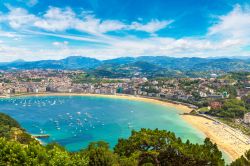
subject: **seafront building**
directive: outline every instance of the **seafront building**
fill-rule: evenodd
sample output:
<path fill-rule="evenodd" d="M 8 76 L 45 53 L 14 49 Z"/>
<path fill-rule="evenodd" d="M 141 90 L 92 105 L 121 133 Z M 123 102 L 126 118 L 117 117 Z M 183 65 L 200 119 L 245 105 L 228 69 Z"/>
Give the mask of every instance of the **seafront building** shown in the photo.
<path fill-rule="evenodd" d="M 216 78 L 174 78 L 148 79 L 140 76 L 129 78 L 98 78 L 86 80 L 81 78 L 85 74 L 84 71 L 78 70 L 23 70 L 18 71 L 0 71 L 0 95 L 1 97 L 14 95 L 32 93 L 30 94 L 41 93 L 68 93 L 91 94 L 104 94 L 111 95 L 122 94 L 147 97 L 170 101 L 172 102 L 185 104 L 193 108 L 198 108 L 196 103 L 207 103 L 207 106 L 213 109 L 220 109 L 223 104 L 221 101 L 231 96 L 227 91 L 220 91 L 220 89 L 225 89 L 225 86 L 234 86 L 235 82 Z M 240 89 L 236 89 L 238 99 L 244 98 L 246 96 L 250 93 L 249 83 L 247 82 L 244 87 Z M 250 115 L 248 112 L 240 121 L 250 125 Z M 250 101 L 246 102 L 250 103 Z"/>
<path fill-rule="evenodd" d="M 199 98 L 222 99 L 228 97 L 223 93 L 218 92 L 215 90 L 225 85 L 233 85 L 235 82 L 228 82 L 227 80 L 212 78 L 208 79 L 202 78 L 193 78 L 157 80 L 149 80 L 144 77 L 139 77 L 114 79 L 104 78 L 102 82 L 86 81 L 88 82 L 75 81 L 73 78 L 84 73 L 84 71 L 76 70 L 77 71 L 65 70 L 39 70 L 33 69 L 35 70 L 9 71 L 1 71 L 0 84 L 0 95 L 10 95 L 28 93 L 43 93 L 47 92 L 70 93 L 83 93 L 106 94 L 113 94 L 120 93 L 132 95 L 138 95 L 152 97 L 157 97 L 165 99 L 181 101 L 190 101 L 192 102 L 198 100 L 197 95 Z M 192 89 L 185 85 L 188 82 L 192 84 Z M 244 95 L 243 90 L 239 91 L 239 96 Z"/>
<path fill-rule="evenodd" d="M 250 124 L 250 112 L 249 112 L 245 114 L 244 115 L 244 119 L 243 120 L 245 124 Z"/>

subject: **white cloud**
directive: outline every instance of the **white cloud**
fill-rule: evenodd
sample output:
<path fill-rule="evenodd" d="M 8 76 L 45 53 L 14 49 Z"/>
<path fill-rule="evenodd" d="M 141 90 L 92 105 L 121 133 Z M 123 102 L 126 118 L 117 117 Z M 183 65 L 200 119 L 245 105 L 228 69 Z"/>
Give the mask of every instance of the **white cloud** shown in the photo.
<path fill-rule="evenodd" d="M 80 31 L 86 32 L 97 35 L 112 31 L 121 30 L 125 28 L 126 26 L 125 24 L 119 21 L 115 20 L 107 20 L 103 21 L 94 17 L 93 15 L 85 15 L 82 20 L 77 19 L 74 24 L 73 28 L 74 28 Z"/>
<path fill-rule="evenodd" d="M 58 47 L 65 47 L 70 43 L 68 41 L 64 41 L 62 42 L 53 42 L 52 45 Z"/>
<path fill-rule="evenodd" d="M 219 35 L 223 37 L 234 38 L 245 38 L 247 37 L 249 41 L 250 35 L 250 10 L 249 6 L 244 6 L 236 5 L 233 10 L 229 13 L 225 15 L 219 17 L 219 22 L 212 26 L 209 30 L 209 35 Z"/>
<path fill-rule="evenodd" d="M 37 0 L 16 0 L 25 4 L 29 7 L 32 7 L 36 5 L 39 1 Z"/>
<path fill-rule="evenodd" d="M 0 36 L 2 37 L 13 38 L 17 38 L 23 36 L 14 32 L 9 32 L 1 31 L 0 29 Z"/>
<path fill-rule="evenodd" d="M 77 55 L 93 57 L 103 59 L 113 58 L 122 56 L 163 55 L 181 57 L 193 57 L 240 56 L 249 56 L 250 52 L 241 48 L 247 46 L 250 40 L 250 11 L 248 7 L 235 6 L 233 10 L 227 14 L 219 17 L 217 22 L 209 28 L 208 32 L 205 36 L 174 39 L 176 38 L 151 36 L 143 39 L 138 37 L 128 35 L 124 37 L 117 37 L 105 34 L 107 32 L 121 30 L 131 30 L 144 31 L 153 34 L 169 25 L 173 21 L 161 21 L 154 19 L 147 23 L 142 23 L 143 20 L 129 24 L 116 20 L 103 20 L 96 18 L 93 14 L 88 12 L 78 16 L 72 9 L 68 8 L 61 9 L 52 7 L 46 12 L 38 16 L 32 15 L 23 9 L 17 8 L 12 8 L 5 18 L 0 16 L 0 23 L 3 18 L 8 21 L 11 27 L 21 29 L 26 26 L 25 32 L 30 35 L 43 36 L 49 36 L 61 38 L 63 40 L 50 43 L 51 48 L 36 49 L 19 47 L 12 47 L 0 44 L 0 60 L 8 59 L 11 60 L 23 58 L 27 60 L 50 59 L 58 59 L 73 55 Z M 73 46 L 73 42 L 69 45 L 68 40 L 72 40 L 103 44 L 102 46 L 90 45 Z M 64 31 L 72 29 L 91 34 L 92 35 L 71 35 Z M 36 29 L 48 30 L 48 32 L 42 32 Z M 18 18 L 13 16 L 18 14 Z M 17 34 L 8 34 L 9 36 Z M 0 36 L 3 35 L 0 31 Z"/>
<path fill-rule="evenodd" d="M 154 33 L 161 29 L 162 29 L 169 25 L 172 21 L 165 20 L 161 21 L 154 19 L 149 22 L 144 24 L 136 22 L 134 22 L 131 24 L 126 24 L 120 21 L 116 20 L 102 20 L 96 17 L 90 13 L 83 11 L 80 16 L 75 13 L 71 8 L 63 8 L 50 7 L 44 14 L 40 16 L 36 16 L 30 13 L 26 10 L 22 8 L 15 8 L 8 6 L 10 12 L 7 14 L 0 14 L 0 22 L 7 22 L 12 28 L 17 29 L 24 27 L 34 28 L 34 27 L 53 32 L 60 31 L 65 31 L 71 29 L 96 35 L 101 34 L 112 31 L 121 30 L 131 30 L 144 31 L 150 33 Z"/>
<path fill-rule="evenodd" d="M 8 22 L 8 23 L 12 28 L 16 29 L 25 27 L 29 26 L 33 24 L 33 22 L 37 20 L 36 16 L 28 13 L 27 10 L 26 10 L 22 8 L 15 8 L 9 7 L 10 11 L 8 14 L 9 15 L 0 15 L 0 22 Z"/>
<path fill-rule="evenodd" d="M 150 33 L 154 33 L 164 28 L 173 22 L 173 20 L 167 20 L 169 21 L 163 20 L 165 21 L 160 21 L 156 19 L 154 19 L 149 22 L 145 24 L 142 24 L 137 22 L 133 22 L 131 26 L 130 24 L 130 28 L 133 30 L 135 30 L 144 31 Z"/>
<path fill-rule="evenodd" d="M 13 61 L 17 59 L 23 58 L 24 59 L 31 59 L 30 55 L 32 54 L 32 51 L 28 49 L 15 47 L 10 46 L 2 44 L 0 46 L 0 60 L 3 62 Z"/>
<path fill-rule="evenodd" d="M 99 31 L 103 33 L 110 31 L 112 31 L 126 29 L 127 26 L 123 23 L 119 21 L 112 20 L 109 20 L 101 22 L 101 24 L 99 24 Z"/>
<path fill-rule="evenodd" d="M 62 31 L 73 28 L 74 24 L 79 20 L 75 18 L 76 16 L 74 12 L 69 8 L 63 9 L 51 7 L 43 16 L 43 18 L 37 18 L 37 20 L 35 21 L 33 26 L 50 31 Z"/>
<path fill-rule="evenodd" d="M 59 59 L 64 58 L 68 56 L 75 55 L 85 56 L 102 59 L 106 59 L 119 57 L 124 56 L 132 56 L 151 55 L 155 56 L 160 55 L 164 55 L 180 57 L 208 57 L 220 55 L 221 56 L 236 56 L 240 54 L 242 56 L 249 55 L 249 51 L 242 52 L 236 45 L 240 44 L 229 39 L 222 42 L 214 42 L 204 39 L 200 40 L 188 39 L 177 39 L 167 38 L 153 37 L 148 39 L 130 38 L 113 38 L 111 43 L 110 40 L 107 42 L 108 46 L 104 47 L 90 47 L 86 46 L 78 47 L 72 47 L 66 42 L 52 42 L 53 48 L 33 49 L 27 49 L 20 47 L 0 46 L 0 60 L 7 59 L 11 60 L 18 59 L 22 58 L 28 60 L 51 59 Z"/>
<path fill-rule="evenodd" d="M 27 3 L 28 6 L 35 6 L 38 2 L 38 0 L 29 0 Z"/>

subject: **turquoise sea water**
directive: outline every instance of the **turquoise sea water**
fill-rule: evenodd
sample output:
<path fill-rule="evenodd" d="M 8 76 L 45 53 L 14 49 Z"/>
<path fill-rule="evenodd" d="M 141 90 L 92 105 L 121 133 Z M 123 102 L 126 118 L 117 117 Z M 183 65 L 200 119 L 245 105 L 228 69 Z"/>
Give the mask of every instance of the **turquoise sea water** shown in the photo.
<path fill-rule="evenodd" d="M 45 143 L 55 141 L 64 146 L 71 151 L 76 151 L 87 146 L 91 142 L 101 140 L 108 141 L 112 148 L 117 142 L 118 138 L 125 138 L 129 136 L 132 129 L 138 130 L 141 128 L 149 128 L 153 129 L 158 128 L 173 131 L 178 136 L 185 140 L 188 139 L 192 142 L 201 143 L 205 136 L 180 118 L 179 113 L 181 112 L 173 108 L 147 102 L 101 97 L 71 96 L 50 96 L 48 97 L 21 97 L 6 99 L 0 99 L 0 111 L 9 115 L 14 118 L 31 134 L 49 134 L 51 137 L 41 140 Z"/>

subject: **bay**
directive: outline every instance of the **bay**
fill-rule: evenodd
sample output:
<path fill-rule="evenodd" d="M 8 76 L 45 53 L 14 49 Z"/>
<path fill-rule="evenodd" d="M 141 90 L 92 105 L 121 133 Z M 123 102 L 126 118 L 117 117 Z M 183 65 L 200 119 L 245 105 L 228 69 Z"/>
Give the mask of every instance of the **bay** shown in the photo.
<path fill-rule="evenodd" d="M 202 143 L 205 137 L 204 134 L 195 129 L 190 125 L 181 119 L 179 115 L 181 111 L 174 108 L 148 102 L 115 98 L 98 97 L 88 96 L 31 96 L 27 97 L 18 97 L 0 100 L 0 112 L 6 113 L 18 121 L 25 130 L 32 134 L 48 134 L 50 138 L 44 138 L 40 140 L 45 144 L 52 142 L 57 142 L 70 151 L 77 151 L 86 147 L 91 142 L 102 140 L 108 142 L 111 148 L 115 146 L 119 138 L 127 138 L 131 134 L 131 130 L 139 130 L 142 128 L 148 128 L 153 129 L 157 128 L 175 132 L 176 135 L 184 140 L 190 139 L 189 140 L 194 143 Z"/>

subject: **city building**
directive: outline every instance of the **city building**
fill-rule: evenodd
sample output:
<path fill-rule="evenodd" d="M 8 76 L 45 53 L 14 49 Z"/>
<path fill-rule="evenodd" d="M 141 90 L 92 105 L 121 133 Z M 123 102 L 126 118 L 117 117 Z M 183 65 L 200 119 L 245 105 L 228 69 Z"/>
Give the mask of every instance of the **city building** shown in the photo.
<path fill-rule="evenodd" d="M 250 124 L 250 112 L 244 114 L 244 120 L 243 118 L 244 123 L 249 124 Z"/>

